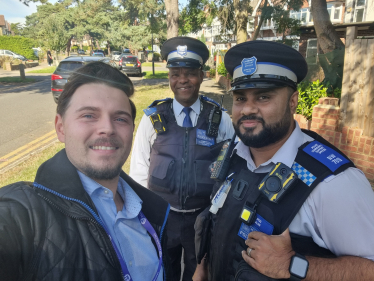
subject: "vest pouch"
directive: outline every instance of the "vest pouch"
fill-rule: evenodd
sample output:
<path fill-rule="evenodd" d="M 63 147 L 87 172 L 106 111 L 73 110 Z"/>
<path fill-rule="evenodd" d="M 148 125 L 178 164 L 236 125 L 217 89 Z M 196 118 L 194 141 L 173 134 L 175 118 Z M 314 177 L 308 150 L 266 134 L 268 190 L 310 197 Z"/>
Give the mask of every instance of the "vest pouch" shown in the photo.
<path fill-rule="evenodd" d="M 175 188 L 174 178 L 175 166 L 175 159 L 161 155 L 154 155 L 149 169 L 149 178 L 148 185 L 151 190 L 169 193 L 173 192 Z"/>
<path fill-rule="evenodd" d="M 212 162 L 213 161 L 201 160 L 195 160 L 194 163 L 194 183 L 195 181 L 193 194 L 190 194 L 190 196 L 209 198 L 209 197 L 212 192 L 212 188 L 215 182 L 215 181 L 210 178 L 210 172 L 209 167 Z"/>
<path fill-rule="evenodd" d="M 260 273 L 247 264 L 244 260 L 241 260 L 238 265 L 235 276 L 235 281 L 275 281 L 279 279 L 274 279 L 266 276 Z"/>

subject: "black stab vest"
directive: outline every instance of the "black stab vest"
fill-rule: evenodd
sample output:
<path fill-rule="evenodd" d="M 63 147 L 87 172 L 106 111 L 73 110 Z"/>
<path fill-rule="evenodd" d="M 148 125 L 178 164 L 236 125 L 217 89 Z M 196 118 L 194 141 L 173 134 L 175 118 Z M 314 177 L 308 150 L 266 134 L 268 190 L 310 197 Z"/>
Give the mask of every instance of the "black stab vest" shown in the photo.
<path fill-rule="evenodd" d="M 168 202 L 173 207 L 179 209 L 188 210 L 207 207 L 210 203 L 209 197 L 215 182 L 210 177 L 209 166 L 217 157 L 224 142 L 222 142 L 209 147 L 196 144 L 196 135 L 197 129 L 207 130 L 209 114 L 214 105 L 201 100 L 202 108 L 196 126 L 192 128 L 181 127 L 177 124 L 172 107 L 172 99 L 156 106 L 158 113 L 163 115 L 167 123 L 167 131 L 162 134 L 158 134 L 153 145 L 151 150 L 148 183 L 148 188 L 155 192 Z"/>
<path fill-rule="evenodd" d="M 266 174 L 260 173 L 254 173 L 248 170 L 246 161 L 240 157 L 236 155 L 235 150 L 231 160 L 229 174 L 236 172 L 233 176 L 232 186 L 225 202 L 223 206 L 216 215 L 212 215 L 211 231 L 209 253 L 209 280 L 220 281 L 248 280 L 255 281 L 269 281 L 274 279 L 267 277 L 256 271 L 247 264 L 246 264 L 241 255 L 241 251 L 247 249 L 244 239 L 238 236 L 238 234 L 242 221 L 238 218 L 246 201 L 254 203 L 258 197 L 260 192 L 258 186 Z M 335 172 L 331 172 L 326 166 L 302 150 L 309 144 L 309 142 L 302 145 L 299 149 L 295 161 L 304 167 L 316 177 L 315 181 L 309 186 L 299 179 L 297 181 L 294 186 L 278 204 L 271 202 L 264 196 L 257 208 L 257 213 L 274 226 L 273 234 L 278 235 L 288 228 L 290 224 L 307 198 L 315 187 L 328 176 L 339 173 L 350 167 L 355 167 L 351 161 L 339 167 Z M 322 257 L 335 257 L 330 251 L 315 244 L 312 238 L 291 233 L 291 240 L 293 249 L 299 254 Z M 314 132 L 303 130 L 303 132 L 314 138 L 314 139 L 338 152 L 343 156 L 345 155 L 321 137 Z M 216 183 L 213 189 L 213 196 L 222 183 Z M 241 187 L 246 186 L 241 192 L 238 183 L 241 180 Z"/>

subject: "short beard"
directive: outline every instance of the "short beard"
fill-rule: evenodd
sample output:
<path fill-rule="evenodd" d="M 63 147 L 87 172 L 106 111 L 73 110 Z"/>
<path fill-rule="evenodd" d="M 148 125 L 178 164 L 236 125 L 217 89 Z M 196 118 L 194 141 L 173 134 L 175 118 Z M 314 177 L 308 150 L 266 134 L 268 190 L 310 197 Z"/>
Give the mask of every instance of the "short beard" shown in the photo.
<path fill-rule="evenodd" d="M 290 110 L 289 106 L 287 106 L 285 113 L 279 122 L 273 124 L 267 125 L 263 119 L 254 115 L 244 116 L 238 120 L 237 124 L 233 124 L 236 134 L 245 145 L 249 147 L 257 148 L 261 148 L 275 143 L 279 141 L 284 138 L 287 134 L 293 120 Z M 254 128 L 245 128 L 245 133 L 241 134 L 239 126 L 240 122 L 245 120 L 256 120 L 262 123 L 263 129 L 257 135 L 253 135 Z"/>
<path fill-rule="evenodd" d="M 111 180 L 117 177 L 120 173 L 122 169 L 122 165 L 112 168 L 114 167 L 106 167 L 99 169 L 94 167 L 90 165 L 86 165 L 85 167 L 78 169 L 82 172 L 87 176 L 92 179 L 97 180 Z"/>

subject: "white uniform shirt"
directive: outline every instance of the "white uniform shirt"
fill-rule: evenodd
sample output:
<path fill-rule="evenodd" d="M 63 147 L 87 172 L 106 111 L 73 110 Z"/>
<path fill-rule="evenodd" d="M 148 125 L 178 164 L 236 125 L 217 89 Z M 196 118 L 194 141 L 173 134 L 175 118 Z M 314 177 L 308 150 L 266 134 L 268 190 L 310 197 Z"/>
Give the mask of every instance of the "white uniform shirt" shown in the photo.
<path fill-rule="evenodd" d="M 135 138 L 132 152 L 129 175 L 140 184 L 147 187 L 148 172 L 149 170 L 151 148 L 157 136 L 149 117 L 144 114 L 139 125 Z M 227 113 L 223 112 L 216 142 L 217 143 L 230 138 L 233 136 L 234 132 L 231 119 Z M 184 107 L 174 99 L 173 102 L 173 109 L 177 124 L 182 127 L 185 116 L 185 113 L 182 111 Z M 191 107 L 190 116 L 193 126 L 196 126 L 201 107 L 201 102 L 199 98 Z"/>
<path fill-rule="evenodd" d="M 362 171 L 356 168 L 349 168 L 336 176 L 332 175 L 317 185 L 304 203 L 289 227 L 290 232 L 305 236 L 312 237 L 315 243 L 324 248 L 326 248 L 338 256 L 347 255 L 354 256 L 358 256 L 374 260 L 374 193 L 368 181 Z M 289 138 L 270 160 L 256 167 L 251 156 L 249 148 L 241 142 L 236 145 L 237 155 L 241 157 L 247 161 L 247 166 L 250 171 L 257 173 L 268 173 L 274 166 L 276 162 L 281 162 L 291 168 L 298 151 L 298 147 L 308 141 L 312 141 L 314 139 L 302 132 L 297 122 L 295 121 L 297 126 Z"/>

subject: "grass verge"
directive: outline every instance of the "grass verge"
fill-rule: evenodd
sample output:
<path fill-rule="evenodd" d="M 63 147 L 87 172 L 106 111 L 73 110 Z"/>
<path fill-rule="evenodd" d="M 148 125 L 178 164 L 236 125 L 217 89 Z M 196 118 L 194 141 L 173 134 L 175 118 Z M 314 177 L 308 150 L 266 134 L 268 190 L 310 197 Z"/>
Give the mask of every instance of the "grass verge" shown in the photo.
<path fill-rule="evenodd" d="M 155 74 L 154 76 L 152 71 L 146 71 L 145 74 L 145 76 L 143 76 L 143 79 L 167 79 L 168 77 L 168 71 L 158 71 L 156 72 L 155 70 Z"/>
<path fill-rule="evenodd" d="M 142 66 L 147 67 L 152 67 L 152 62 L 146 62 L 142 63 Z M 162 67 L 163 65 L 159 63 L 155 63 L 155 65 L 154 63 L 155 67 Z"/>
<path fill-rule="evenodd" d="M 8 83 L 26 83 L 35 82 L 36 80 L 32 78 L 27 78 L 23 80 L 19 77 L 4 77 L 0 78 L 0 84 L 1 82 Z"/>
<path fill-rule="evenodd" d="M 0 175 L 0 187 L 19 181 L 34 181 L 37 170 L 41 164 L 53 156 L 59 151 L 64 148 L 64 144 L 60 143 L 56 143 L 46 149 L 32 156 L 24 162 L 3 174 Z M 168 86 L 156 86 L 145 86 L 136 88 L 134 96 L 131 98 L 135 104 L 137 109 L 137 114 L 135 122 L 134 138 L 141 119 L 144 114 L 143 110 L 154 100 L 169 97 L 173 97 L 173 94 Z M 128 174 L 130 167 L 131 153 L 123 167 L 123 170 Z"/>
<path fill-rule="evenodd" d="M 28 71 L 27 73 L 47 73 L 51 74 L 56 70 L 56 66 L 51 66 L 49 67 L 48 67 L 41 69 Z"/>

